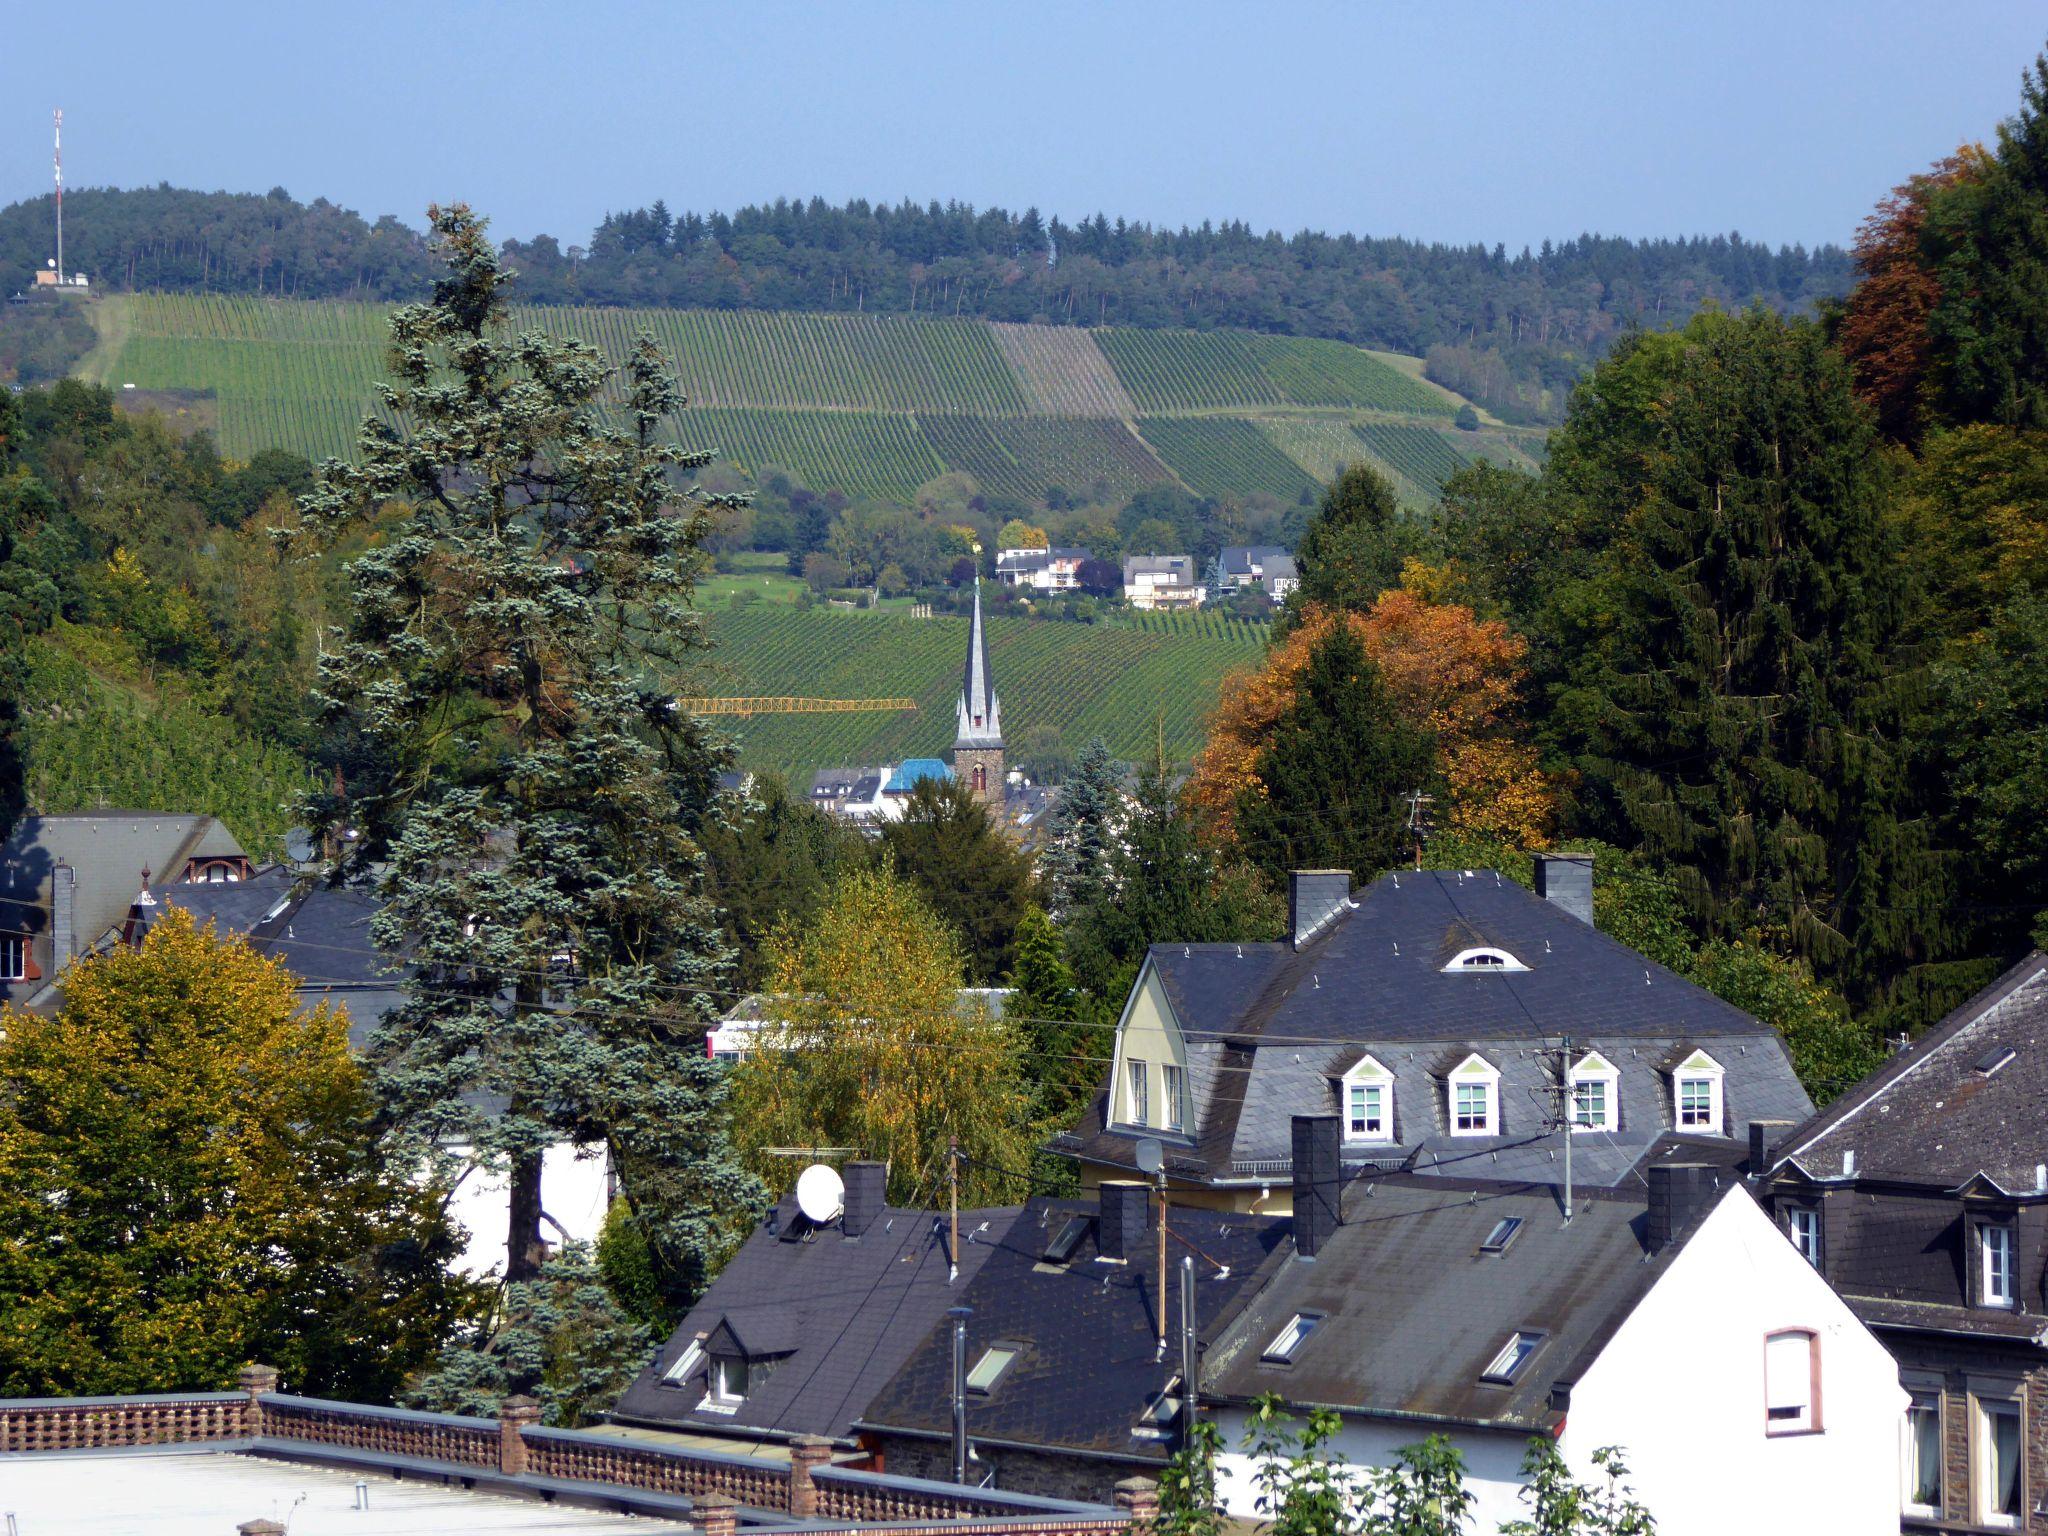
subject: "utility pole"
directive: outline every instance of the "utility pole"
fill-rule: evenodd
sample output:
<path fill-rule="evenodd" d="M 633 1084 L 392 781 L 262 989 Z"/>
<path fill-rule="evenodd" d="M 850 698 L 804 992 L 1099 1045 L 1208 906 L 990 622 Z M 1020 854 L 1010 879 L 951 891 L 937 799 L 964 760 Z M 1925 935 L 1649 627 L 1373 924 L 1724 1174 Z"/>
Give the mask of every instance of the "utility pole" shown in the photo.
<path fill-rule="evenodd" d="M 1158 1261 L 1157 1305 L 1158 1309 L 1158 1357 L 1162 1362 L 1166 1356 L 1168 1337 L 1167 1309 L 1168 1257 L 1168 1232 L 1167 1178 L 1163 1161 L 1155 1177 L 1159 1212 L 1157 1253 Z"/>
<path fill-rule="evenodd" d="M 948 1150 L 950 1235 L 948 1254 L 949 1260 L 949 1286 L 957 1280 L 959 1245 L 959 1150 L 957 1137 L 950 1137 Z"/>
<path fill-rule="evenodd" d="M 1423 793 L 1419 787 L 1408 796 L 1402 798 L 1409 807 L 1407 826 L 1413 845 L 1414 869 L 1419 872 L 1422 868 L 1422 858 L 1423 846 L 1430 831 L 1427 807 L 1433 804 L 1433 797 Z"/>

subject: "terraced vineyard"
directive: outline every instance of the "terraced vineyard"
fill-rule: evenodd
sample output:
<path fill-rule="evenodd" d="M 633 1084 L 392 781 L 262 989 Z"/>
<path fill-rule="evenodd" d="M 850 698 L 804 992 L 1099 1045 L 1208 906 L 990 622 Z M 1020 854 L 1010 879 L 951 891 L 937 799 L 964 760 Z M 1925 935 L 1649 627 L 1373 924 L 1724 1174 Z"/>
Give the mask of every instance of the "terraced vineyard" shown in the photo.
<path fill-rule="evenodd" d="M 714 615 L 713 690 L 733 694 L 800 694 L 829 697 L 909 696 L 919 700 L 916 713 L 756 717 L 732 722 L 745 763 L 805 778 L 814 767 L 899 760 L 907 756 L 943 756 L 952 739 L 960 661 L 967 644 L 965 619 L 920 619 L 757 605 Z M 1152 623 L 1087 625 L 992 616 L 986 623 L 990 662 L 1010 735 L 1038 726 L 1054 727 L 1071 750 L 1100 733 L 1119 757 L 1134 758 L 1152 749 L 1155 716 L 1163 720 L 1168 755 L 1183 761 L 1198 750 L 1224 674 L 1255 659 L 1265 639 L 1264 627 L 1205 616 L 1161 615 Z"/>
<path fill-rule="evenodd" d="M 1368 352 L 1336 342 L 1228 331 L 1096 330 L 889 315 L 518 307 L 512 326 L 583 337 L 620 362 L 644 332 L 670 357 L 691 400 L 681 431 L 751 474 L 777 464 L 815 488 L 906 501 L 923 482 L 950 469 L 972 474 L 987 492 L 1034 502 L 1055 485 L 1077 495 L 1117 498 L 1148 484 L 1176 481 L 1201 494 L 1293 498 L 1363 452 L 1396 472 L 1407 500 L 1424 503 L 1465 455 L 1528 459 L 1535 450 L 1506 428 L 1466 447 L 1435 429 L 1456 410 L 1456 398 Z M 81 371 L 106 384 L 207 398 L 225 452 L 238 458 L 275 444 L 320 457 L 349 455 L 384 363 L 386 310 L 375 306 L 197 295 L 131 295 L 100 299 L 91 310 L 103 340 Z"/>

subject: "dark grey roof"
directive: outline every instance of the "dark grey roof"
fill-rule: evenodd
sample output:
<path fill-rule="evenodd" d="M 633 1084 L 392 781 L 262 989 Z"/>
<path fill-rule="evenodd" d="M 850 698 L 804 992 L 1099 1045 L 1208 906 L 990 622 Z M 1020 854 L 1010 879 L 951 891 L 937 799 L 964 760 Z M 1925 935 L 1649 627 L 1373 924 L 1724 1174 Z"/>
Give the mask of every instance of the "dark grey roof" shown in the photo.
<path fill-rule="evenodd" d="M 1374 1181 L 1347 1190 L 1344 1220 L 1312 1263 L 1288 1256 L 1211 1351 L 1204 1374 L 1204 1394 L 1242 1403 L 1271 1390 L 1293 1402 L 1359 1412 L 1426 1416 L 1536 1431 L 1551 1430 L 1560 1416 L 1551 1401 L 1552 1385 L 1575 1380 L 1663 1271 L 1682 1241 L 1651 1259 L 1644 1239 L 1645 1205 L 1641 1199 L 1597 1198 L 1581 1202 L 1567 1227 L 1551 1190 L 1526 1187 L 1489 1192 L 1452 1191 L 1438 1185 Z M 1513 1332 L 1541 1333 L 1538 1349 L 1505 1386 L 1483 1382 L 1481 1376 Z M 1287 1365 L 1266 1363 L 1261 1355 L 1297 1312 L 1323 1318 Z M 1508 1216 L 1523 1223 L 1503 1252 L 1479 1251 L 1495 1225 Z"/>
<path fill-rule="evenodd" d="M 1171 1446 L 1132 1435 L 1140 1417 L 1178 1370 L 1178 1345 L 1159 1360 L 1154 1227 L 1139 1263 L 1101 1263 L 1093 1224 L 1065 1265 L 1041 1264 L 1047 1243 L 1071 1215 L 1095 1216 L 1095 1202 L 1033 1199 L 1000 1239 L 962 1300 L 974 1310 L 968 1325 L 969 1366 L 996 1341 L 1021 1346 L 1019 1355 L 989 1393 L 971 1398 L 969 1432 L 976 1438 L 1163 1460 Z M 1227 1321 L 1282 1244 L 1291 1224 L 1284 1220 L 1175 1208 L 1169 1222 L 1171 1265 L 1189 1253 L 1196 1255 L 1198 1331 L 1206 1339 Z M 875 1398 L 862 1419 L 871 1426 L 934 1435 L 950 1432 L 951 1341 L 943 1325 L 922 1342 L 898 1375 Z M 1169 1329 L 1179 1328 L 1178 1279 L 1170 1269 Z"/>
<path fill-rule="evenodd" d="M 874 765 L 817 769 L 812 776 L 811 792 L 812 798 L 844 798 L 854 793 L 860 785 L 871 783 L 878 787 L 884 770 Z M 871 787 L 867 792 L 870 797 L 874 791 Z"/>
<path fill-rule="evenodd" d="M 614 1409 L 618 1417 L 717 1432 L 846 1437 L 874 1395 L 967 1288 L 992 1250 L 985 1241 L 963 1239 L 959 1280 L 950 1287 L 940 1215 L 888 1208 L 859 1239 L 846 1239 L 836 1225 L 785 1241 L 786 1233 L 804 1227 L 791 1198 L 754 1232 Z M 701 1368 L 682 1384 L 668 1383 L 665 1375 L 694 1341 L 728 1327 L 755 1354 L 772 1358 L 772 1365 L 752 1372 L 748 1395 L 735 1414 L 698 1411 L 707 1386 Z M 1013 1208 L 961 1213 L 962 1239 L 1005 1229 L 1017 1213 Z"/>
<path fill-rule="evenodd" d="M 1220 558 L 1221 569 L 1228 576 L 1251 576 L 1254 567 L 1262 567 L 1275 558 L 1287 558 L 1291 563 L 1292 553 L 1283 546 L 1272 545 L 1232 546 L 1223 548 Z"/>
<path fill-rule="evenodd" d="M 383 1016 L 403 1003 L 402 976 L 373 945 L 369 926 L 381 903 L 372 893 L 360 889 L 313 886 L 257 926 L 251 935 L 252 947 L 283 964 L 301 978 L 300 994 L 310 1002 L 328 1002 L 347 1015 L 351 1046 L 363 1052 Z"/>
<path fill-rule="evenodd" d="M 1595 1050 L 1619 1071 L 1617 1127 L 1574 1137 L 1575 1176 L 1588 1185 L 1613 1184 L 1675 1127 L 1670 1067 L 1697 1048 L 1723 1068 L 1723 1134 L 1740 1139 L 1750 1120 L 1802 1121 L 1812 1110 L 1779 1037 L 1769 1027 L 1492 871 L 1389 874 L 1368 887 L 1298 951 L 1290 943 L 1155 945 L 1147 958 L 1187 1043 L 1195 1125 L 1187 1144 L 1169 1149 L 1177 1173 L 1257 1178 L 1286 1172 L 1293 1116 L 1339 1110 L 1337 1079 L 1369 1053 L 1394 1076 L 1394 1144 L 1347 1147 L 1347 1157 L 1404 1163 L 1425 1171 L 1509 1181 L 1554 1178 L 1564 1133 L 1550 1130 L 1560 1043 L 1569 1036 L 1574 1060 Z M 1445 1122 L 1448 1068 L 1475 1052 L 1500 1071 L 1500 1136 L 1454 1138 Z M 1133 1136 L 1106 1130 L 1102 1095 L 1066 1144 L 1086 1158 L 1131 1166 Z M 1459 951 L 1480 947 L 1503 949 L 1526 970 L 1445 973 Z"/>
<path fill-rule="evenodd" d="M 1170 575 L 1183 584 L 1193 584 L 1196 576 L 1194 559 L 1191 555 L 1179 554 L 1162 555 L 1129 555 L 1124 558 L 1123 567 L 1126 580 L 1138 574 Z"/>
<path fill-rule="evenodd" d="M 1916 1182 L 1954 1189 L 1981 1172 L 2010 1194 L 2036 1190 L 2037 1171 L 2048 1159 L 2048 955 L 2037 950 L 1785 1140 L 1774 1157 L 1820 1179 L 1845 1175 L 1845 1155 L 1854 1153 L 1857 1178 Z"/>

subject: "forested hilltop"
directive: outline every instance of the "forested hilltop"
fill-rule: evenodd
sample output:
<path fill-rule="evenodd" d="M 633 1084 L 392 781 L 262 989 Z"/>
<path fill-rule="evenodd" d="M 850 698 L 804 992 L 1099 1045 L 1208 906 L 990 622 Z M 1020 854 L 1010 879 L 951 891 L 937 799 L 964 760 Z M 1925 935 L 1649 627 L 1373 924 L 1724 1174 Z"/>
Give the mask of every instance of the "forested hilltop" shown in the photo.
<path fill-rule="evenodd" d="M 1259 233 L 1241 221 L 1174 231 L 1099 215 L 1076 224 L 962 203 L 830 205 L 814 197 L 709 214 L 671 214 L 664 203 L 607 216 L 583 247 L 545 235 L 505 246 L 527 303 L 916 313 L 1093 326 L 1235 328 L 1338 340 L 1428 357 L 1430 376 L 1516 423 L 1560 421 L 1569 385 L 1626 328 L 1680 325 L 1705 302 L 1799 312 L 1847 292 L 1855 274 L 1838 246 L 1773 248 L 1732 235 L 1644 241 L 1591 235 L 1532 251 L 1317 233 Z M 420 234 L 387 214 L 373 223 L 322 199 L 303 205 L 278 188 L 265 196 L 159 188 L 81 190 L 67 199 L 67 261 L 106 288 L 386 299 L 419 297 L 431 265 Z M 43 263 L 50 233 L 49 198 L 0 209 L 0 269 L 22 274 Z"/>

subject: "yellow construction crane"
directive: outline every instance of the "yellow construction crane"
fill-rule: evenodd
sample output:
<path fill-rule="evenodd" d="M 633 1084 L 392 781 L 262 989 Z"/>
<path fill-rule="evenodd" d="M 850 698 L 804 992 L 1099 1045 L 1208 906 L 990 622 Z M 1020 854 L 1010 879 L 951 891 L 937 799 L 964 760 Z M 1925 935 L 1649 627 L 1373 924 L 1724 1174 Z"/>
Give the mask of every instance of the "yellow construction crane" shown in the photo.
<path fill-rule="evenodd" d="M 912 698 L 846 699 L 782 696 L 761 697 L 685 697 L 677 701 L 681 708 L 702 715 L 811 714 L 874 711 L 915 711 L 918 706 Z"/>

